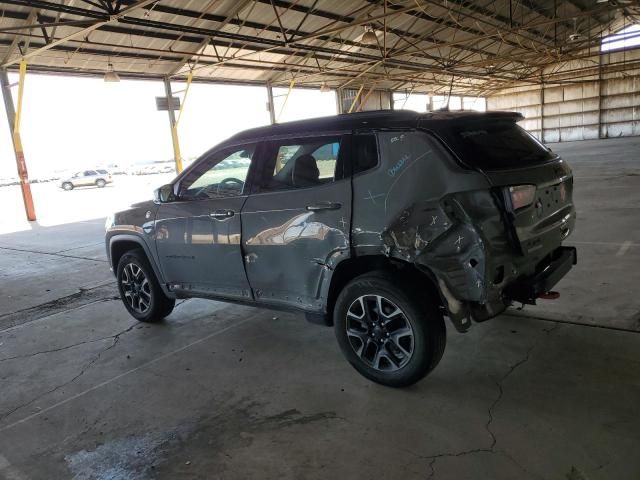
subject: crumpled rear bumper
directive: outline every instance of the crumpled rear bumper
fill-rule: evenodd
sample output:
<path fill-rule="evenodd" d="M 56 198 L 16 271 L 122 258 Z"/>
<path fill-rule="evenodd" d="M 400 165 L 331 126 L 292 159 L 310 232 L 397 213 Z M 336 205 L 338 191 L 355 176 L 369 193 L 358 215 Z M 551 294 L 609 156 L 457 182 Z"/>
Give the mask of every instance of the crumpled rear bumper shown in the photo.
<path fill-rule="evenodd" d="M 561 246 L 555 250 L 542 262 L 538 266 L 535 274 L 528 276 L 519 278 L 507 287 L 504 291 L 504 295 L 508 300 L 528 304 L 535 304 L 535 301 L 540 295 L 548 292 L 570 271 L 573 266 L 577 264 L 577 251 L 575 247 Z"/>

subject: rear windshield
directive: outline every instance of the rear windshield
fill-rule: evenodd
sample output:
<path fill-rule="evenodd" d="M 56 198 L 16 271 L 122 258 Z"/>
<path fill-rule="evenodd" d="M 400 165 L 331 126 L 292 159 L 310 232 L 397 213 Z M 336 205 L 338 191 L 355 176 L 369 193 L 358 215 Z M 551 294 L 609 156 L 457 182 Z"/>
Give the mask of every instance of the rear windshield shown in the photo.
<path fill-rule="evenodd" d="M 465 164 L 485 170 L 494 170 L 526 167 L 547 162 L 555 156 L 528 133 L 512 121 L 470 122 L 462 126 L 449 129 L 444 134 L 450 146 L 459 156 Z"/>

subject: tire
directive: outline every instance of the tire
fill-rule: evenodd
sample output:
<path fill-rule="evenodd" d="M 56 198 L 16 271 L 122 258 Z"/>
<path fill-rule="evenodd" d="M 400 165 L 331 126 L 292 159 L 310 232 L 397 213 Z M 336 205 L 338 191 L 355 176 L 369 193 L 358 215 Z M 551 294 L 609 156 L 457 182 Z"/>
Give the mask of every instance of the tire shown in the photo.
<path fill-rule="evenodd" d="M 446 343 L 446 331 L 443 318 L 434 300 L 403 280 L 399 275 L 388 272 L 377 271 L 357 277 L 347 284 L 337 298 L 333 314 L 335 331 L 338 343 L 347 360 L 363 376 L 375 382 L 392 387 L 403 387 L 411 385 L 423 378 L 436 367 L 443 355 Z M 384 314 L 379 317 L 380 306 Z"/>
<path fill-rule="evenodd" d="M 62 184 L 62 188 L 66 191 L 68 191 L 73 190 L 74 186 L 71 182 L 65 182 Z"/>
<path fill-rule="evenodd" d="M 105 187 L 106 183 L 107 182 L 103 179 L 97 179 L 95 183 L 98 188 L 102 188 Z"/>
<path fill-rule="evenodd" d="M 162 290 L 143 250 L 135 249 L 124 253 L 118 263 L 116 276 L 121 299 L 128 312 L 136 319 L 143 322 L 158 322 L 170 314 L 175 306 L 175 300 L 167 297 Z"/>

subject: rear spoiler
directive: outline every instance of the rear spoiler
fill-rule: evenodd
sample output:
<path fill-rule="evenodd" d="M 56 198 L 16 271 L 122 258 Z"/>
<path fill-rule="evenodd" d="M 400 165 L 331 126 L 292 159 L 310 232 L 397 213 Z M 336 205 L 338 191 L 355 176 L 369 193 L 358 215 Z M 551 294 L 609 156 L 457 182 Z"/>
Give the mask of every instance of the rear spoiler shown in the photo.
<path fill-rule="evenodd" d="M 420 115 L 419 120 L 419 124 L 423 122 L 443 120 L 460 120 L 464 121 L 469 120 L 475 121 L 492 120 L 510 120 L 516 122 L 523 121 L 524 117 L 520 112 L 504 111 L 476 112 L 468 111 L 464 111 L 460 112 L 433 112 Z"/>

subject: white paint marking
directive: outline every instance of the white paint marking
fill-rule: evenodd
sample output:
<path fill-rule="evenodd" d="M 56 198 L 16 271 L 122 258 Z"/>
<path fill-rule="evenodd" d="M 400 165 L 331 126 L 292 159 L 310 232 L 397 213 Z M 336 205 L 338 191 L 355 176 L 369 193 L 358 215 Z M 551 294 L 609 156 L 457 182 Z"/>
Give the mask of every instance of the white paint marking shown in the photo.
<path fill-rule="evenodd" d="M 616 256 L 623 256 L 631 246 L 632 244 L 632 242 L 628 240 L 621 245 L 617 253 L 616 252 Z"/>
<path fill-rule="evenodd" d="M 368 192 L 368 196 L 363 198 L 366 200 L 371 200 L 375 205 L 376 203 L 375 199 L 377 198 L 385 195 L 384 193 L 380 194 L 373 195 L 371 191 L 369 189 Z"/>
<path fill-rule="evenodd" d="M 418 161 L 422 158 L 432 153 L 432 150 L 428 150 L 414 159 L 395 179 L 391 184 L 386 194 L 384 203 L 385 207 L 385 212 L 387 212 L 387 205 L 389 196 L 394 187 L 400 178 Z"/>
<path fill-rule="evenodd" d="M 259 313 L 221 329 L 184 346 L 155 358 L 139 366 L 117 375 L 96 385 L 41 410 L 33 414 L 27 416 L 15 422 L 0 428 L 1 433 L 15 426 L 22 424 L 43 414 L 83 396 L 109 384 L 158 362 L 208 340 L 240 326 L 252 320 L 264 312 Z"/>

